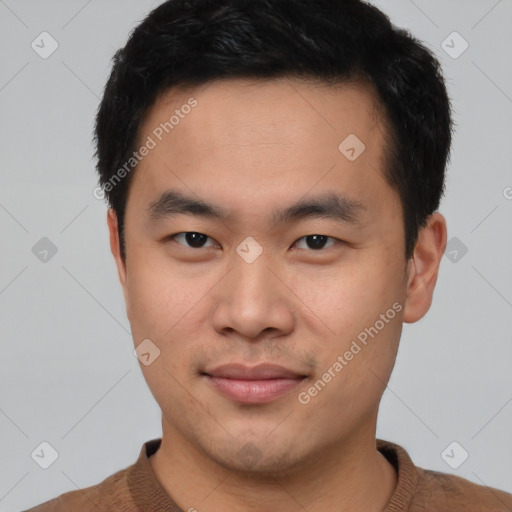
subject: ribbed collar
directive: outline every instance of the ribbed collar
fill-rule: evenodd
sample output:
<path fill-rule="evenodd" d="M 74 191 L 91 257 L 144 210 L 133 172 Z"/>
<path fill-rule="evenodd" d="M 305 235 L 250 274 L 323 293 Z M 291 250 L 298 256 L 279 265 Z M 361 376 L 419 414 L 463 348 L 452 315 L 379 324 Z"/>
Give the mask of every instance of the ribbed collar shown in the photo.
<path fill-rule="evenodd" d="M 388 441 L 377 439 L 377 448 L 382 455 L 392 464 L 397 473 L 397 484 L 393 493 L 383 512 L 399 512 L 408 511 L 413 498 L 416 493 L 418 478 L 417 470 L 413 462 L 405 449 L 400 446 Z"/>
<path fill-rule="evenodd" d="M 148 441 L 142 447 L 140 454 L 136 463 L 128 469 L 127 480 L 128 486 L 133 499 L 141 512 L 153 512 L 157 510 L 161 512 L 183 512 L 168 495 L 157 479 L 153 471 L 149 462 L 149 457 L 157 451 L 161 443 L 161 438 Z"/>
<path fill-rule="evenodd" d="M 128 469 L 127 482 L 134 501 L 141 512 L 153 512 L 157 510 L 163 512 L 183 512 L 168 495 L 155 476 L 149 462 L 149 457 L 157 451 L 161 443 L 161 437 L 144 443 L 137 461 Z M 397 485 L 386 507 L 384 512 L 402 512 L 408 510 L 416 490 L 418 478 L 416 468 L 405 449 L 391 442 L 377 439 L 377 448 L 394 467 L 398 475 Z"/>

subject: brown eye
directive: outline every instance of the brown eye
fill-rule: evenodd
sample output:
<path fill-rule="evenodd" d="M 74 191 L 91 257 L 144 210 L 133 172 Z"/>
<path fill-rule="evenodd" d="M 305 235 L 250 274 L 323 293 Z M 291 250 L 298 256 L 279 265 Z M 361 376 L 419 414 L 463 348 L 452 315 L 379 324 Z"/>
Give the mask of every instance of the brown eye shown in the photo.
<path fill-rule="evenodd" d="M 207 240 L 214 240 L 209 237 L 201 233 L 195 232 L 183 232 L 172 235 L 167 238 L 178 241 L 180 239 L 185 241 L 183 242 L 177 242 L 180 244 L 190 248 L 199 249 L 205 247 L 209 247 L 215 245 L 205 245 Z"/>
<path fill-rule="evenodd" d="M 302 249 L 304 248 L 315 250 L 320 250 L 326 248 L 326 244 L 329 239 L 333 241 L 328 247 L 334 246 L 337 240 L 332 237 L 327 236 L 323 235 L 316 234 L 310 235 L 303 237 L 296 242 L 297 243 L 304 241 L 307 247 L 298 247 Z"/>

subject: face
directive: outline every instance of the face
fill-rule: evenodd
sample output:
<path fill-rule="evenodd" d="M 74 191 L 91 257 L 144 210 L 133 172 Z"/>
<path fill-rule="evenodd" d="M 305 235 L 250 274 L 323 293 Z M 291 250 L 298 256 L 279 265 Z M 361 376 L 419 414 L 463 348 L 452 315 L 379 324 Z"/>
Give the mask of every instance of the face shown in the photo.
<path fill-rule="evenodd" d="M 252 471 L 290 470 L 350 439 L 374 435 L 377 406 L 394 364 L 411 277 L 404 256 L 404 231 L 400 199 L 384 178 L 385 131 L 372 89 L 368 85 L 322 86 L 284 79 L 267 81 L 229 80 L 195 88 L 168 91 L 149 109 L 139 133 L 139 145 L 153 146 L 138 165 L 130 185 L 125 217 L 126 263 L 119 258 L 115 236 L 115 216 L 108 217 L 135 345 L 144 341 L 149 365 L 141 364 L 144 376 L 163 413 L 164 432 L 226 468 Z M 174 115 L 171 127 L 161 128 Z"/>

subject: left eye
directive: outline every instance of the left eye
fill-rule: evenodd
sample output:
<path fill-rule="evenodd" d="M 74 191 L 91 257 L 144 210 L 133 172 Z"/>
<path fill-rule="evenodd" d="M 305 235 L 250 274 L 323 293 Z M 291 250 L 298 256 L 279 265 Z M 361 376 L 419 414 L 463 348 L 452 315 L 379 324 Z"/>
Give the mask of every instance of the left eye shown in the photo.
<path fill-rule="evenodd" d="M 326 248 L 326 242 L 330 239 L 333 243 L 327 247 L 330 247 L 336 244 L 336 239 L 328 236 L 315 234 L 316 235 L 309 235 L 301 238 L 295 243 L 298 244 L 302 241 L 304 241 L 309 249 L 320 250 Z M 303 248 L 305 247 L 300 247 Z"/>

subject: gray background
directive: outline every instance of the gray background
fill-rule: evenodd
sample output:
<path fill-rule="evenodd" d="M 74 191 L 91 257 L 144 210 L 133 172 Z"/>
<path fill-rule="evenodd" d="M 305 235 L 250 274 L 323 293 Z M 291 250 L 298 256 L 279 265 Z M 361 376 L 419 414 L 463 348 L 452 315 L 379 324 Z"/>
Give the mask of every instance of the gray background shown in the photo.
<path fill-rule="evenodd" d="M 129 32 L 158 1 L 56 1 L 0 0 L 0 167 L 1 171 L 0 210 L 1 249 L 0 288 L 1 353 L 0 358 L 0 511 L 14 511 L 31 506 L 67 491 L 91 485 L 134 462 L 144 441 L 160 436 L 160 414 L 133 355 L 133 346 L 115 266 L 108 247 L 105 205 L 91 194 L 96 185 L 92 142 L 93 118 L 108 74 L 112 55 L 126 40 Z M 396 1 L 376 2 L 397 25 L 406 27 L 433 49 L 442 61 L 454 107 L 457 127 L 445 198 L 441 210 L 448 220 L 453 260 L 444 255 L 432 311 L 417 324 L 405 326 L 397 363 L 382 403 L 377 436 L 404 445 L 417 465 L 463 476 L 468 479 L 512 492 L 512 258 L 511 215 L 512 67 L 512 1 Z M 30 456 L 43 440 L 53 445 L 59 456 L 45 471 Z M 45 60 L 30 47 L 43 30 L 49 32 L 60 47 Z M 455 30 L 469 43 L 469 48 L 457 58 L 448 55 L 440 44 Z M 440 455 L 454 440 L 469 453 L 469 458 L 455 470 Z M 43 262 L 32 251 L 33 246 L 45 236 L 57 246 L 57 253 Z M 447 40 L 453 54 L 463 49 L 458 36 Z M 462 451 L 457 445 L 449 460 L 459 462 Z"/>

